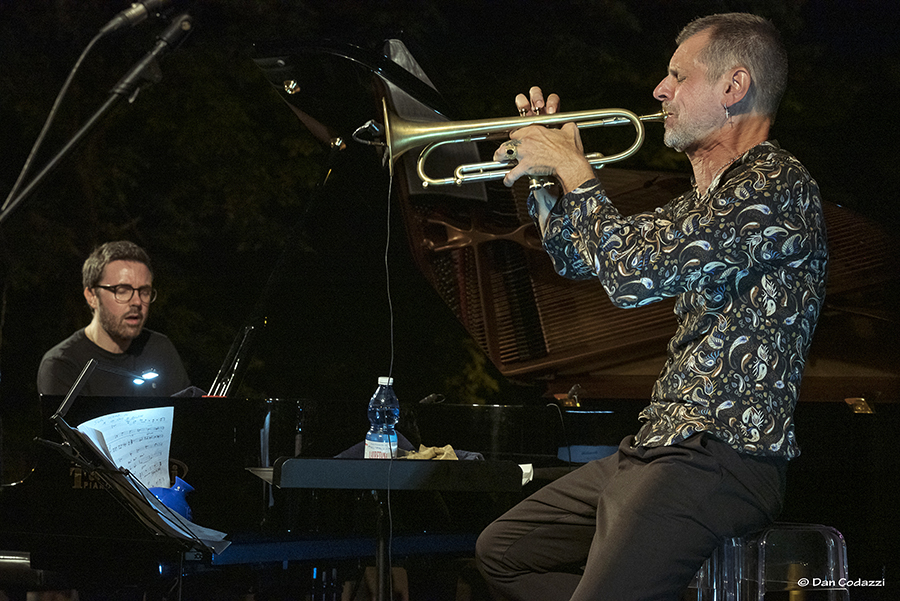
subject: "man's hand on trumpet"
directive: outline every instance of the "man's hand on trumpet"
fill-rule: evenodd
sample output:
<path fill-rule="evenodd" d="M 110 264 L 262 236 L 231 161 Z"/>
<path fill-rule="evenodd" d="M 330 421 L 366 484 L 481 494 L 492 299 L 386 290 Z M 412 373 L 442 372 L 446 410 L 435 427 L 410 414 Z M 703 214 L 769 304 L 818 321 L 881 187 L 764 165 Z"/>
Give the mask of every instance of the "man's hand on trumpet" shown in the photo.
<path fill-rule="evenodd" d="M 559 112 L 560 104 L 560 99 L 558 95 L 554 93 L 549 96 L 545 103 L 541 88 L 537 86 L 533 86 L 529 91 L 529 96 L 527 97 L 523 94 L 517 95 L 515 101 L 516 106 L 521 116 L 535 116 L 539 114 L 554 114 Z"/>
<path fill-rule="evenodd" d="M 510 141 L 500 146 L 493 157 L 495 161 L 518 161 L 517 165 L 511 169 L 504 179 L 504 184 L 509 187 L 522 176 L 554 176 L 559 180 L 564 192 L 568 192 L 586 181 L 595 177 L 593 169 L 584 156 L 583 147 L 576 123 L 567 123 L 559 129 L 551 129 L 541 126 L 530 126 L 514 131 L 510 135 Z M 523 94 L 516 96 L 516 106 L 524 116 L 533 116 L 537 114 L 553 114 L 559 110 L 560 98 L 555 94 L 550 94 L 545 103 L 543 95 L 539 87 L 531 87 L 528 98 Z"/>

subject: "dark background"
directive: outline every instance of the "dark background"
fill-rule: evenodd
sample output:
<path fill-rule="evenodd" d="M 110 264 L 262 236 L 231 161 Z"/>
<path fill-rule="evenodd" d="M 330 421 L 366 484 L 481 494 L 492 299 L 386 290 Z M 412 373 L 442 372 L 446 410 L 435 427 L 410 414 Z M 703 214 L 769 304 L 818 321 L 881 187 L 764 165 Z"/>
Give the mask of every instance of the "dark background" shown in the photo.
<path fill-rule="evenodd" d="M 304 324 L 307 337 L 329 340 L 327 358 L 303 348 L 290 349 L 297 372 L 288 376 L 294 390 L 319 391 L 335 370 L 345 377 L 328 384 L 334 394 L 363 396 L 389 364 L 382 253 L 386 234 L 386 177 L 373 150 L 354 147 L 357 179 L 327 200 L 315 195 L 327 153 L 298 122 L 251 61 L 257 41 L 330 39 L 378 51 L 386 37 L 401 37 L 445 98 L 453 119 L 508 116 L 512 97 L 535 83 L 560 93 L 568 110 L 622 106 L 643 115 L 659 109 L 650 92 L 665 73 L 678 28 L 695 16 L 724 10 L 751 10 L 771 18 L 782 30 L 790 51 L 792 76 L 772 135 L 801 159 L 819 181 L 824 197 L 894 228 L 898 221 L 894 111 L 900 76 L 895 2 L 778 2 L 564 1 L 551 4 L 494 2 L 208 1 L 174 3 L 173 10 L 189 9 L 196 25 L 185 45 L 162 60 L 163 81 L 144 90 L 131 105 L 122 101 L 48 180 L 2 225 L 2 324 L 0 393 L 7 399 L 31 397 L 40 354 L 89 320 L 80 289 L 80 264 L 95 244 L 126 237 L 146 247 L 154 260 L 160 297 L 152 309 L 149 325 L 174 339 L 196 384 L 208 388 L 241 326 L 249 319 L 278 258 L 293 243 L 290 282 L 273 304 L 291 308 L 290 322 Z M 69 70 L 92 36 L 123 6 L 111 1 L 0 0 L 0 124 L 0 182 L 9 190 Z M 84 62 L 37 162 L 41 166 L 107 98 L 110 87 L 151 45 L 165 24 L 152 20 L 100 42 Z M 460 334 L 423 326 L 410 316 L 435 299 L 404 269 L 406 258 L 402 231 L 393 231 L 394 294 L 411 296 L 412 305 L 395 306 L 397 336 L 409 331 L 442 353 L 459 346 Z M 417 365 L 397 374 L 399 390 L 417 398 L 442 387 L 461 364 L 428 365 L 425 348 L 397 349 L 396 361 L 414 353 Z M 652 124 L 642 151 L 627 167 L 688 170 L 684 157 L 663 147 Z M 354 97 L 360 116 L 379 117 L 375 103 L 350 81 L 344 93 Z M 338 324 L 320 316 L 337 302 L 352 305 Z M 261 394 L 274 394 L 267 383 L 250 380 L 247 385 Z M 489 401 L 491 384 L 482 384 L 470 394 Z M 370 303 L 376 310 L 364 319 L 353 318 Z M 441 307 L 428 311 L 427 319 L 444 319 Z M 310 291 L 313 298 L 290 298 Z"/>
<path fill-rule="evenodd" d="M 152 255 L 160 294 L 147 325 L 172 337 L 195 384 L 208 389 L 242 325 L 264 316 L 267 322 L 242 393 L 252 397 L 369 398 L 377 378 L 392 368 L 401 400 L 414 401 L 436 391 L 464 402 L 507 403 L 539 401 L 541 383 L 506 380 L 495 371 L 412 266 L 401 224 L 387 209 L 387 176 L 371 148 L 353 148 L 345 181 L 319 194 L 327 152 L 300 124 L 252 62 L 255 42 L 331 39 L 378 51 L 387 37 L 402 38 L 444 97 L 453 117 L 474 119 L 510 115 L 514 95 L 536 84 L 560 94 L 566 110 L 623 107 L 644 115 L 659 110 L 650 93 L 664 74 L 678 30 L 693 17 L 715 12 L 752 11 L 772 19 L 784 35 L 791 61 L 790 81 L 772 136 L 810 168 L 826 199 L 854 210 L 891 232 L 899 225 L 896 109 L 900 83 L 900 13 L 894 0 L 692 1 L 660 0 L 457 1 L 420 0 L 376 1 L 203 0 L 174 3 L 173 10 L 190 10 L 196 27 L 183 46 L 162 60 L 163 80 L 141 92 L 133 103 L 120 103 L 0 230 L 0 395 L 5 449 L 16 448 L 38 428 L 35 370 L 43 352 L 90 320 L 80 285 L 80 264 L 95 245 L 124 237 L 144 246 Z M 96 0 L 0 0 L 0 190 L 7 195 L 69 70 L 96 31 L 128 3 Z M 154 19 L 102 41 L 83 63 L 37 162 L 41 166 L 107 98 L 111 85 L 151 48 L 164 23 Z M 664 147 L 651 125 L 642 151 L 624 167 L 688 171 L 685 159 Z M 366 118 L 379 117 L 375 103 L 354 81 L 345 89 Z M 389 219 L 393 324 L 387 307 L 384 261 Z M 16 477 L 23 466 L 6 458 L 3 481 Z"/>

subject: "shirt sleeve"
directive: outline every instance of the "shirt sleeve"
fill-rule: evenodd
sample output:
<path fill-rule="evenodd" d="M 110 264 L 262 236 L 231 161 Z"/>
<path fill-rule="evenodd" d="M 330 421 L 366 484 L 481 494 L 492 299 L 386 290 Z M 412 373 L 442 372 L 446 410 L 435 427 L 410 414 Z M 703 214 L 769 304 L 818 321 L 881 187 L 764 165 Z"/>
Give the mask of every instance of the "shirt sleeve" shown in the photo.
<path fill-rule="evenodd" d="M 771 159 L 742 165 L 724 186 L 699 199 L 691 192 L 653 211 L 625 217 L 620 214 L 606 196 L 598 180 L 592 180 L 562 197 L 551 212 L 544 229 L 543 242 L 558 274 L 573 279 L 598 278 L 615 305 L 625 308 L 636 307 L 692 290 L 709 289 L 728 279 L 738 289 L 741 280 L 762 265 L 801 259 L 808 256 L 811 247 L 806 234 L 809 229 L 803 210 L 811 195 L 809 188 L 815 185 L 802 167 Z"/>

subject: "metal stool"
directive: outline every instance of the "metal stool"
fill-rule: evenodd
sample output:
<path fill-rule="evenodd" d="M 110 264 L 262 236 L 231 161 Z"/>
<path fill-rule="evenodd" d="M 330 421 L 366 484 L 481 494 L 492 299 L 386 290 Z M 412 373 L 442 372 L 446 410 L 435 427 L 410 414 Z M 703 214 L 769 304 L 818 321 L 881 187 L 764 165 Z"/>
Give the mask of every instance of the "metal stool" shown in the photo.
<path fill-rule="evenodd" d="M 696 574 L 684 596 L 685 601 L 764 601 L 767 591 L 790 595 L 816 591 L 815 598 L 842 601 L 848 601 L 846 545 L 842 535 L 835 529 L 821 525 L 788 523 L 777 523 L 762 531 L 746 537 L 728 539 L 717 549 Z"/>

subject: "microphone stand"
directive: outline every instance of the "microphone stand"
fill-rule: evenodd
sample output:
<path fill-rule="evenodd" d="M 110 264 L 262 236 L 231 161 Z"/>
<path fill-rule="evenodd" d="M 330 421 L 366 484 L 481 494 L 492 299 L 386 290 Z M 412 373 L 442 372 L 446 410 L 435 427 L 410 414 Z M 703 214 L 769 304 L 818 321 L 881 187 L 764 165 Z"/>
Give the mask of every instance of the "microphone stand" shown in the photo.
<path fill-rule="evenodd" d="M 0 214 L 0 225 L 4 222 L 16 207 L 33 193 L 38 186 L 122 98 L 128 97 L 129 103 L 133 102 L 145 82 L 150 84 L 160 82 L 163 75 L 156 60 L 177 44 L 188 34 L 192 27 L 192 18 L 186 13 L 175 18 L 166 30 L 158 36 L 156 46 L 135 65 L 110 91 L 110 95 L 103 104 L 17 196 L 9 200 Z"/>
<path fill-rule="evenodd" d="M 93 128 L 108 111 L 120 100 L 120 96 L 112 95 L 99 109 L 79 130 L 72 138 L 47 164 L 15 198 L 11 199 L 6 208 L 0 215 L 0 223 L 3 223 L 19 204 L 29 197 L 34 190 L 49 174 Z"/>

